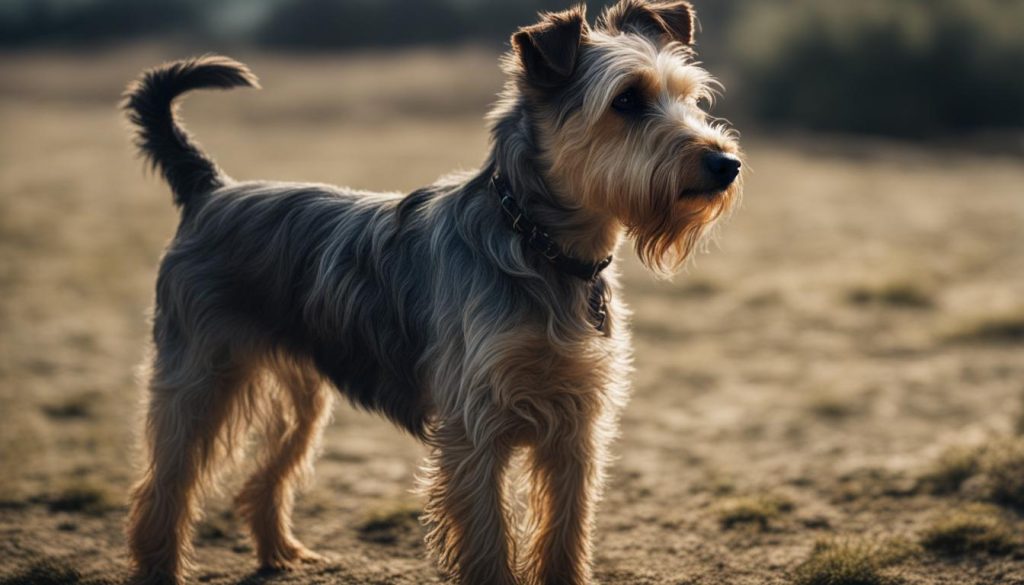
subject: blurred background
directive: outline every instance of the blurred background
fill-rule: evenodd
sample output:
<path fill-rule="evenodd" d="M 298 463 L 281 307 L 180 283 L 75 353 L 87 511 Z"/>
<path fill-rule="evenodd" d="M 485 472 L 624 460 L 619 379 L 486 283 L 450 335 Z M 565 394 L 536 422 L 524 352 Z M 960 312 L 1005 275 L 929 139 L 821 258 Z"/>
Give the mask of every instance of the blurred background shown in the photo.
<path fill-rule="evenodd" d="M 805 0 L 712 0 L 700 5 L 702 59 L 734 90 L 727 109 L 737 120 L 769 123 L 773 126 L 918 138 L 986 134 L 1024 127 L 1024 33 L 1024 3 L 1017 0 L 866 0 L 854 3 Z M 423 46 L 476 46 L 500 49 L 514 28 L 531 22 L 538 10 L 562 10 L 568 3 L 551 0 L 3 0 L 0 4 L 0 44 L 11 49 L 58 48 L 66 50 L 108 48 L 133 42 L 163 40 L 206 49 L 226 50 L 247 47 L 286 52 L 331 53 Z M 596 15 L 605 2 L 590 1 L 590 15 Z"/>
<path fill-rule="evenodd" d="M 1024 583 L 1024 0 L 694 0 L 701 22 L 699 57 L 728 89 L 712 110 L 740 130 L 747 159 L 745 200 L 711 247 L 671 283 L 653 280 L 625 245 L 617 256 L 633 317 L 636 351 L 635 397 L 625 413 L 598 525 L 595 572 L 602 583 L 683 585 Z M 376 190 L 409 190 L 483 161 L 488 143 L 483 119 L 503 81 L 496 61 L 514 30 L 567 3 L 535 0 L 0 0 L 0 584 L 117 583 L 127 572 L 121 529 L 133 467 L 140 389 L 134 372 L 146 353 L 148 311 L 158 259 L 178 220 L 165 185 L 142 169 L 116 105 L 124 85 L 146 67 L 198 53 L 223 52 L 244 61 L 260 76 L 265 90 L 197 93 L 183 107 L 184 118 L 207 150 L 233 177 L 320 181 Z M 414 585 L 442 582 L 424 556 L 419 500 L 409 493 L 422 450 L 386 423 L 342 404 L 327 434 L 316 480 L 296 506 L 296 532 L 330 561 L 291 575 L 257 574 L 252 547 L 230 505 L 238 473 L 228 474 L 197 534 L 198 580 L 204 583 L 321 583 Z M 592 19 L 605 3 L 588 2 Z"/>

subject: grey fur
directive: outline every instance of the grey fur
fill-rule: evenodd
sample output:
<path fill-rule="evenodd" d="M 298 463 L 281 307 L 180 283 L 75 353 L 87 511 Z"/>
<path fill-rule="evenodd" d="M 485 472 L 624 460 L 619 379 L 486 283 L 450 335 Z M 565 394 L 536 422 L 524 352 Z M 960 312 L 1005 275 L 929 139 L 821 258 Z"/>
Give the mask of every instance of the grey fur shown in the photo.
<path fill-rule="evenodd" d="M 552 270 L 543 260 L 524 250 L 520 238 L 506 227 L 496 197 L 489 191 L 487 171 L 468 177 L 457 177 L 406 196 L 371 194 L 322 185 L 261 182 L 233 183 L 214 191 L 188 213 L 163 260 L 158 281 L 155 321 L 157 348 L 179 345 L 161 337 L 180 331 L 215 343 L 203 351 L 210 356 L 230 355 L 242 331 L 248 338 L 242 343 L 280 350 L 311 360 L 354 404 L 383 413 L 412 434 L 423 437 L 433 406 L 429 391 L 432 366 L 442 362 L 430 350 L 463 338 L 466 332 L 484 324 L 496 334 L 531 320 L 559 332 L 559 336 L 584 338 L 596 335 L 587 321 L 586 284 Z"/>
<path fill-rule="evenodd" d="M 689 48 L 604 26 L 591 32 L 580 8 L 544 17 L 512 42 L 518 52 L 504 58 L 509 81 L 492 116 L 492 148 L 482 169 L 448 178 L 409 194 L 375 194 L 319 184 L 232 181 L 193 143 L 172 113 L 173 100 L 186 89 L 256 83 L 243 65 L 213 56 L 154 69 L 129 91 L 127 105 L 144 154 L 164 173 L 182 210 L 182 221 L 160 265 L 153 323 L 154 353 L 149 381 L 146 472 L 134 489 L 128 533 L 133 562 L 142 582 L 177 583 L 188 569 L 190 529 L 198 512 L 197 494 L 222 450 L 231 452 L 240 423 L 266 418 L 278 432 L 262 467 L 243 488 L 239 509 L 251 524 L 261 562 L 278 569 L 314 557 L 291 534 L 289 517 L 296 469 L 309 463 L 330 406 L 321 389 L 325 381 L 359 407 L 380 413 L 431 447 L 421 475 L 430 550 L 443 568 L 466 584 L 589 583 L 592 520 L 618 415 L 628 396 L 631 351 L 615 266 L 604 272 L 607 318 L 600 332 L 590 322 L 590 283 L 558 271 L 508 226 L 489 179 L 499 170 L 522 208 L 573 256 L 593 262 L 610 254 L 625 233 L 636 237 L 641 259 L 654 267 L 682 263 L 714 222 L 739 196 L 739 185 L 711 183 L 701 158 L 704 152 L 739 152 L 731 134 L 710 122 L 696 104 L 710 77 L 690 62 Z M 508 462 L 517 449 L 526 449 L 531 492 L 525 556 L 517 561 L 504 477 Z M 643 117 L 627 119 L 610 113 L 613 94 L 645 74 L 661 87 Z M 529 75 L 527 69 L 570 54 L 575 63 L 568 73 Z M 274 391 L 291 397 L 291 415 L 260 405 Z M 685 1 L 657 5 L 693 15 Z"/>

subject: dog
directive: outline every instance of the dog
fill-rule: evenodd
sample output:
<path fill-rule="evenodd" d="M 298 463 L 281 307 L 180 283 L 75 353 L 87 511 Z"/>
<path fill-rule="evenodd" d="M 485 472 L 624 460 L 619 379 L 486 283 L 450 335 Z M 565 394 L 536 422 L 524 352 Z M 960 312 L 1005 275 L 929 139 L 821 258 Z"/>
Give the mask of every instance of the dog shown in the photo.
<path fill-rule="evenodd" d="M 226 57 L 210 56 L 175 62 L 148 71 L 126 91 L 124 104 L 142 153 L 168 182 L 182 219 L 160 263 L 153 314 L 144 445 L 146 464 L 132 492 L 127 537 L 137 582 L 179 584 L 190 571 L 190 541 L 202 494 L 218 464 L 238 448 L 249 426 L 265 429 L 265 447 L 237 499 L 237 509 L 250 528 L 261 566 L 281 570 L 320 558 L 295 539 L 290 522 L 296 485 L 308 471 L 337 393 L 363 409 L 381 414 L 430 448 L 420 474 L 428 547 L 443 573 L 466 585 L 591 584 L 593 520 L 619 413 L 628 399 L 631 355 L 627 316 L 612 255 L 623 239 L 632 239 L 641 262 L 660 276 L 675 273 L 741 196 L 741 154 L 735 132 L 705 112 L 719 85 L 694 59 L 694 8 L 681 0 L 621 0 L 589 25 L 583 6 L 540 15 L 539 22 L 516 31 L 502 63 L 508 82 L 489 118 L 493 142 L 483 167 L 402 195 L 363 192 L 326 185 L 231 180 L 181 127 L 174 105 L 181 93 L 200 88 L 258 87 L 247 67 Z M 521 451 L 528 488 L 526 519 L 516 522 L 506 477 L 511 457 Z"/>

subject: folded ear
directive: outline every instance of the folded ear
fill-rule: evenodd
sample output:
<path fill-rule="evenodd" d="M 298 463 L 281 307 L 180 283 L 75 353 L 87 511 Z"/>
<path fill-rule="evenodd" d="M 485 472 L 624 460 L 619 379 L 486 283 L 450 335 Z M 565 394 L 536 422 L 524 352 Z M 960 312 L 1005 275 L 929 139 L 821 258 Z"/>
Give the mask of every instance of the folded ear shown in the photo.
<path fill-rule="evenodd" d="M 692 5 L 684 0 L 623 0 L 607 10 L 601 18 L 602 25 L 611 30 L 621 32 L 632 31 L 660 41 L 671 42 L 673 41 L 692 46 L 695 40 L 696 14 Z"/>
<path fill-rule="evenodd" d="M 589 31 L 585 18 L 585 4 L 558 13 L 545 13 L 539 23 L 521 29 L 512 36 L 512 45 L 525 72 L 529 81 L 541 87 L 556 87 L 570 78 L 575 70 L 580 44 Z"/>

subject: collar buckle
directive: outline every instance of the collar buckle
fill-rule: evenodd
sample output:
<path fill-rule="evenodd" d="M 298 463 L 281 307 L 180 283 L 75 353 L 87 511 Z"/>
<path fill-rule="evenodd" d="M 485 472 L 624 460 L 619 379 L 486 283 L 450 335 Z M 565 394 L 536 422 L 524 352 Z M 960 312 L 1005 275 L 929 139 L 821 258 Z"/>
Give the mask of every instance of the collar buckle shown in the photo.
<path fill-rule="evenodd" d="M 613 257 L 609 256 L 597 262 L 587 262 L 564 254 L 554 239 L 549 236 L 548 232 L 530 220 L 512 196 L 507 181 L 496 171 L 491 178 L 490 185 L 499 199 L 499 203 L 504 213 L 510 221 L 512 230 L 524 236 L 527 244 L 538 252 L 559 271 L 591 283 L 598 281 L 600 273 L 611 264 Z"/>

